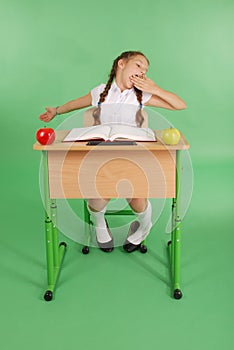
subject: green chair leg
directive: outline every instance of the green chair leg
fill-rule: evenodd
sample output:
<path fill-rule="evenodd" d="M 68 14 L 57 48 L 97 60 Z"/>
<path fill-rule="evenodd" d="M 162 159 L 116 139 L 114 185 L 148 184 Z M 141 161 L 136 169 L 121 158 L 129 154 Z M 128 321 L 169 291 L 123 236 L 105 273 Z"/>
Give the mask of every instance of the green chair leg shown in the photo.
<path fill-rule="evenodd" d="M 90 243 L 91 239 L 90 228 L 91 221 L 90 220 L 90 216 L 89 212 L 87 208 L 87 204 L 86 200 L 83 200 L 84 219 L 85 227 L 85 237 L 86 243 L 82 249 L 82 253 L 84 254 L 88 254 L 89 252 Z"/>

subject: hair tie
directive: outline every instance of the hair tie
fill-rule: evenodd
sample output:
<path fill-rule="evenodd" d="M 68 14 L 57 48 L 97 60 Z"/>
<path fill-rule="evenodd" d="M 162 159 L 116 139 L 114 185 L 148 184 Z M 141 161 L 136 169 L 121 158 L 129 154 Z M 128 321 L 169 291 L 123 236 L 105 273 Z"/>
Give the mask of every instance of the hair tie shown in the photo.
<path fill-rule="evenodd" d="M 101 102 L 98 102 L 98 107 L 102 106 L 101 105 Z"/>
<path fill-rule="evenodd" d="M 141 102 L 140 103 L 139 105 L 140 107 L 141 110 L 143 106 Z"/>

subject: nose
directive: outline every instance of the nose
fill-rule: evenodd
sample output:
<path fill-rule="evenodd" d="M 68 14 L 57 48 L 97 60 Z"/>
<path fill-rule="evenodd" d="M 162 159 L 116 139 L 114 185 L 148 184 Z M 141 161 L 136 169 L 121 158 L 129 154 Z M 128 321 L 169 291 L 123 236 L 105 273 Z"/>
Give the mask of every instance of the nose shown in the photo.
<path fill-rule="evenodd" d="M 136 77 L 142 77 L 146 74 L 143 72 L 138 73 L 140 74 L 135 74 Z"/>

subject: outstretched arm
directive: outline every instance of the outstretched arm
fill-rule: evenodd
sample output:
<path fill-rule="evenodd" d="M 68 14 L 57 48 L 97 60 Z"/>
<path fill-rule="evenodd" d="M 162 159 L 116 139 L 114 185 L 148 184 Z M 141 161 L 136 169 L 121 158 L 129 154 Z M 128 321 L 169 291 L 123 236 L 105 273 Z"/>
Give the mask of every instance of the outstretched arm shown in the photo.
<path fill-rule="evenodd" d="M 67 113 L 71 111 L 87 107 L 92 105 L 92 99 L 90 91 L 87 95 L 81 97 L 74 100 L 68 102 L 56 108 L 57 107 L 46 107 L 46 112 L 42 114 L 41 114 L 39 118 L 44 122 L 48 122 L 52 120 L 56 115 L 61 114 Z"/>
<path fill-rule="evenodd" d="M 141 77 L 132 76 L 131 79 L 135 87 L 140 90 L 144 92 L 152 93 L 152 97 L 144 104 L 147 106 L 151 106 L 169 109 L 174 110 L 179 110 L 187 108 L 185 103 L 180 97 L 173 93 L 165 90 L 161 88 L 157 85 L 152 80 L 145 76 Z"/>

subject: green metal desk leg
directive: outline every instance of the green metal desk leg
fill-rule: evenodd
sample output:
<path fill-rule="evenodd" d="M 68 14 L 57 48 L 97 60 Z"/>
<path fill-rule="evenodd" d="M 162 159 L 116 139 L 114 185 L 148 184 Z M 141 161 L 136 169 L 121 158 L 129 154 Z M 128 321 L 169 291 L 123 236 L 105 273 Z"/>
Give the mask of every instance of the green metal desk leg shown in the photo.
<path fill-rule="evenodd" d="M 170 249 L 170 256 L 171 268 L 173 283 L 173 291 L 175 299 L 180 299 L 182 296 L 182 292 L 180 288 L 180 260 L 181 238 L 181 228 L 180 207 L 180 203 L 181 181 L 181 151 L 177 150 L 176 153 L 176 196 L 172 202 L 172 224 L 171 241 L 169 245 Z"/>
<path fill-rule="evenodd" d="M 45 216 L 46 246 L 47 268 L 47 272 L 48 288 L 44 295 L 44 300 L 48 301 L 52 300 L 55 287 L 58 276 L 61 268 L 66 246 L 66 243 L 64 242 L 59 243 L 58 239 L 57 220 L 57 210 L 56 201 L 49 198 L 49 193 L 48 170 L 48 156 L 47 151 L 43 151 L 43 160 L 44 182 L 45 210 Z"/>

